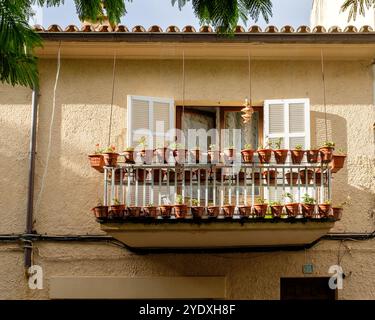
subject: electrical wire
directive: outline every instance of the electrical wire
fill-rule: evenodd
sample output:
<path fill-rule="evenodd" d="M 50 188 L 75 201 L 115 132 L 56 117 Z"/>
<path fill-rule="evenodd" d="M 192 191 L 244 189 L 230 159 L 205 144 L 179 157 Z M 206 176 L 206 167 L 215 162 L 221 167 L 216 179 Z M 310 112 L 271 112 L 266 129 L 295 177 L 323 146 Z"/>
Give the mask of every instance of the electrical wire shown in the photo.
<path fill-rule="evenodd" d="M 48 141 L 47 149 L 46 162 L 44 170 L 41 181 L 41 185 L 36 202 L 35 208 L 38 209 L 40 204 L 45 185 L 45 182 L 48 170 L 50 155 L 51 155 L 52 133 L 55 115 L 56 103 L 56 94 L 58 82 L 59 81 L 61 62 L 61 42 L 60 40 L 59 44 L 57 56 L 57 67 L 55 80 L 53 92 L 52 111 L 50 124 L 49 128 Z"/>
<path fill-rule="evenodd" d="M 324 62 L 324 58 L 323 49 L 321 49 L 321 71 L 322 75 L 323 91 L 323 102 L 324 108 L 325 126 L 325 136 L 327 142 L 328 140 L 328 129 L 327 118 L 326 99 L 326 90 L 325 77 Z"/>
<path fill-rule="evenodd" d="M 111 97 L 110 116 L 109 126 L 108 139 L 108 146 L 110 146 L 111 142 L 112 123 L 113 111 L 114 93 L 115 83 L 115 79 L 116 61 L 117 56 L 115 50 L 113 60 L 112 80 L 112 88 Z"/>

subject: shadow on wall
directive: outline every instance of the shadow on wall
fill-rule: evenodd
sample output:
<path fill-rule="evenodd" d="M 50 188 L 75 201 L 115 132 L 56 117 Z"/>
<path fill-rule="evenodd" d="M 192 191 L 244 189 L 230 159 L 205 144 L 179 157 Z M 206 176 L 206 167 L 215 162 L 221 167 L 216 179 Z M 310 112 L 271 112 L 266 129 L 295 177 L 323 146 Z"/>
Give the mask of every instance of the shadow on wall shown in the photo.
<path fill-rule="evenodd" d="M 348 195 L 350 198 L 350 205 L 344 208 L 343 221 L 337 222 L 333 231 L 342 232 L 359 232 L 372 231 L 375 226 L 375 220 L 373 216 L 375 208 L 375 196 L 373 192 L 364 186 L 359 186 L 350 182 L 350 175 L 357 174 L 356 171 L 363 171 L 363 174 L 368 175 L 372 172 L 366 172 L 364 168 L 359 168 L 353 172 L 348 170 L 348 164 L 354 164 L 358 156 L 353 154 L 347 154 L 346 161 L 343 169 L 333 175 L 332 186 L 332 195 L 333 205 L 337 205 L 347 200 Z M 311 147 L 319 147 L 326 141 L 333 141 L 336 145 L 336 152 L 340 149 L 347 153 L 348 147 L 348 138 L 347 119 L 334 114 L 312 111 L 311 114 Z M 327 128 L 327 138 L 326 135 L 326 126 Z"/>

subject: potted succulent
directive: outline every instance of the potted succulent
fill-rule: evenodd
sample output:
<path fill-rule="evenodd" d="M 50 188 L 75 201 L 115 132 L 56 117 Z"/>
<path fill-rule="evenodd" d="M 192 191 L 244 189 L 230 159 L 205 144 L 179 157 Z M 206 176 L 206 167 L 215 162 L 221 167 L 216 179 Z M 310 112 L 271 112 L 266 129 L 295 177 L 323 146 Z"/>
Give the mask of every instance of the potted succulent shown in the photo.
<path fill-rule="evenodd" d="M 278 218 L 280 218 L 283 212 L 283 208 L 284 208 L 283 204 L 279 201 L 271 201 L 270 204 L 271 212 L 273 217 Z"/>
<path fill-rule="evenodd" d="M 155 206 L 151 203 L 150 202 L 147 206 L 143 207 L 143 217 L 146 218 L 156 218 L 157 216 L 157 207 Z"/>
<path fill-rule="evenodd" d="M 124 149 L 123 154 L 125 159 L 125 163 L 135 164 L 133 163 L 135 163 L 134 158 L 134 147 L 128 147 Z"/>
<path fill-rule="evenodd" d="M 269 182 L 274 182 L 276 178 L 276 170 L 265 170 L 262 174 L 266 182 L 271 181 Z"/>
<path fill-rule="evenodd" d="M 317 147 L 313 147 L 312 149 L 306 151 L 306 156 L 308 164 L 309 163 L 317 163 L 318 161 L 320 152 L 318 148 Z"/>
<path fill-rule="evenodd" d="M 108 218 L 108 206 L 103 206 L 102 202 L 99 200 L 96 206 L 97 207 L 92 208 L 92 212 L 93 211 L 96 218 L 99 219 L 103 219 Z"/>
<path fill-rule="evenodd" d="M 292 150 L 291 151 L 291 155 L 292 163 L 295 164 L 301 164 L 305 151 L 303 149 L 302 145 L 296 145 L 294 149 Z"/>
<path fill-rule="evenodd" d="M 267 212 L 268 206 L 268 205 L 266 200 L 262 198 L 258 198 L 257 200 L 256 198 L 256 202 L 253 207 L 256 217 L 260 218 L 264 218 Z"/>
<path fill-rule="evenodd" d="M 238 210 L 241 218 L 247 217 L 251 216 L 251 210 L 252 212 L 251 208 L 252 209 L 251 205 L 240 205 L 239 207 L 238 205 Z"/>
<path fill-rule="evenodd" d="M 234 146 L 232 145 L 227 147 L 224 150 L 224 155 L 229 159 L 233 159 L 235 156 L 235 150 L 236 150 Z"/>
<path fill-rule="evenodd" d="M 272 154 L 272 145 L 269 141 L 265 146 L 259 146 L 258 150 L 257 151 L 259 159 L 259 161 L 263 164 L 267 164 L 270 162 Z"/>
<path fill-rule="evenodd" d="M 341 169 L 343 168 L 345 162 L 346 156 L 346 155 L 342 149 L 338 149 L 338 153 L 337 154 L 333 154 L 332 159 L 329 165 L 329 166 L 331 169 L 332 173 L 336 173 Z"/>
<path fill-rule="evenodd" d="M 290 201 L 285 204 L 285 206 L 286 212 L 289 218 L 290 217 L 296 217 L 299 213 L 299 203 L 296 203 L 295 204 L 293 195 L 290 193 L 286 193 L 284 196 Z"/>
<path fill-rule="evenodd" d="M 102 154 L 103 150 L 101 149 L 99 144 L 96 144 L 96 148 L 93 154 L 88 155 L 91 167 L 102 173 L 104 171 L 103 166 L 104 168 L 104 158 Z"/>
<path fill-rule="evenodd" d="M 109 208 L 109 215 L 108 213 L 109 218 L 114 219 L 119 219 L 123 218 L 126 214 L 126 209 L 125 205 L 120 203 L 120 201 L 116 198 L 114 198 L 112 202 L 113 203 Z"/>
<path fill-rule="evenodd" d="M 169 143 L 167 142 L 163 143 L 165 144 L 158 144 L 155 150 L 155 153 L 157 157 L 159 163 L 168 163 L 169 158 L 170 150 L 168 147 Z"/>
<path fill-rule="evenodd" d="M 318 204 L 319 213 L 321 217 L 326 218 L 330 215 L 332 206 L 330 200 L 327 200 L 320 204 Z"/>
<path fill-rule="evenodd" d="M 310 169 L 302 169 L 304 170 L 300 170 L 299 173 L 301 184 L 305 185 L 306 183 L 309 184 L 313 179 L 314 171 Z"/>
<path fill-rule="evenodd" d="M 235 206 L 231 204 L 227 203 L 223 205 L 222 208 L 224 215 L 225 218 L 232 218 L 234 214 L 235 208 Z"/>
<path fill-rule="evenodd" d="M 147 149 L 147 144 L 146 137 L 144 136 L 142 136 L 138 142 L 139 146 L 140 144 L 141 149 L 139 153 L 142 160 L 144 164 L 152 164 L 154 154 L 154 150 L 152 149 Z"/>
<path fill-rule="evenodd" d="M 245 144 L 244 148 L 241 152 L 242 158 L 244 163 L 252 163 L 253 161 L 254 150 L 253 149 L 251 144 Z"/>
<path fill-rule="evenodd" d="M 128 206 L 127 209 L 128 216 L 131 218 L 136 218 L 140 217 L 141 211 L 142 211 L 142 207 L 138 206 Z"/>
<path fill-rule="evenodd" d="M 335 221 L 341 220 L 343 212 L 343 208 L 348 205 L 350 205 L 350 200 L 351 200 L 350 196 L 348 196 L 346 201 L 343 202 L 336 206 L 333 206 L 332 209 L 332 216 Z"/>
<path fill-rule="evenodd" d="M 209 203 L 209 204 L 207 208 L 207 213 L 209 218 L 217 218 L 219 216 L 220 212 L 220 206 L 217 206 L 212 203 Z"/>
<path fill-rule="evenodd" d="M 208 162 L 211 163 L 219 163 L 220 161 L 220 150 L 217 145 L 213 144 L 212 143 L 209 147 L 208 154 Z"/>
<path fill-rule="evenodd" d="M 105 166 L 110 167 L 114 167 L 117 165 L 117 161 L 119 154 L 115 152 L 116 148 L 114 145 L 112 145 L 104 149 L 102 153 L 104 158 L 104 162 Z"/>
<path fill-rule="evenodd" d="M 194 219 L 198 219 L 202 218 L 203 215 L 205 210 L 205 207 L 200 205 L 200 202 L 196 199 L 192 199 L 191 213 L 192 213 Z"/>
<path fill-rule="evenodd" d="M 333 152 L 335 145 L 335 143 L 331 141 L 326 141 L 323 145 L 323 146 L 319 148 L 322 163 L 330 163 L 332 160 L 333 156 Z"/>
<path fill-rule="evenodd" d="M 302 198 L 303 201 L 301 205 L 302 211 L 303 216 L 306 218 L 311 218 L 314 216 L 316 204 L 316 200 L 308 194 L 305 194 Z"/>
<path fill-rule="evenodd" d="M 299 176 L 300 176 L 298 172 L 296 172 L 290 171 L 285 174 L 285 175 L 287 182 L 288 185 L 297 185 Z"/>
<path fill-rule="evenodd" d="M 196 164 L 200 162 L 200 159 L 201 151 L 199 147 L 195 147 L 195 148 L 190 150 L 192 163 L 196 163 Z"/>
<path fill-rule="evenodd" d="M 187 158 L 188 152 L 189 151 L 185 149 L 183 144 L 177 143 L 175 143 L 171 145 L 171 147 L 173 151 L 173 155 L 175 159 L 176 163 L 181 164 L 185 163 Z"/>
<path fill-rule="evenodd" d="M 174 209 L 174 212 L 177 219 L 181 219 L 186 217 L 188 210 L 188 208 L 186 204 L 184 204 L 184 200 L 182 196 L 181 195 L 177 195 L 175 201 L 175 205 L 173 205 Z"/>
<path fill-rule="evenodd" d="M 163 204 L 159 206 L 160 213 L 162 217 L 162 218 L 166 219 L 170 218 L 173 206 L 169 204 Z"/>
<path fill-rule="evenodd" d="M 277 164 L 285 164 L 288 154 L 288 150 L 286 149 L 281 149 L 282 142 L 282 138 L 279 138 L 277 142 L 275 142 L 275 149 L 273 150 L 275 158 Z"/>

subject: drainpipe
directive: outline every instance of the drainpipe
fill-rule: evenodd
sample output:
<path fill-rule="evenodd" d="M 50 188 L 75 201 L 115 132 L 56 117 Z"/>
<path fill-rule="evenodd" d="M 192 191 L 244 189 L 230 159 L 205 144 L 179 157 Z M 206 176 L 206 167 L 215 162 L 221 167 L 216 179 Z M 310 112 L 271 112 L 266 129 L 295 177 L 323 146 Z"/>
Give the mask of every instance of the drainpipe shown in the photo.
<path fill-rule="evenodd" d="M 26 226 L 26 234 L 33 234 L 33 214 L 34 192 L 35 165 L 36 146 L 36 142 L 37 120 L 38 111 L 39 89 L 33 89 L 32 94 L 32 108 L 31 131 L 29 157 L 28 187 L 27 209 Z M 24 247 L 24 265 L 27 270 L 31 266 L 32 262 L 32 241 L 26 241 Z"/>

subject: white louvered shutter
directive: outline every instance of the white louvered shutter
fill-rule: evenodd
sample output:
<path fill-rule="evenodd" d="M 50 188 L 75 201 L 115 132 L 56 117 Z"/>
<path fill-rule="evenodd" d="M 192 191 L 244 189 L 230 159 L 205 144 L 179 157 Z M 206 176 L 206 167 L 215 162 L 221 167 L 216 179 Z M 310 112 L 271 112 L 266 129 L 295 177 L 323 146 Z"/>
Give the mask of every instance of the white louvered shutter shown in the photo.
<path fill-rule="evenodd" d="M 310 149 L 310 104 L 309 99 L 286 99 L 284 100 L 266 100 L 264 106 L 264 131 L 265 141 L 274 143 L 281 138 L 282 140 L 282 148 L 291 149 L 298 145 L 302 145 L 304 149 Z"/>
<path fill-rule="evenodd" d="M 152 146 L 155 147 L 156 137 L 163 139 L 164 136 L 170 129 L 175 128 L 175 120 L 174 99 L 139 96 L 127 95 L 127 108 L 128 112 L 127 121 L 127 145 L 130 146 L 135 145 L 141 136 L 147 136 L 150 131 L 153 137 Z M 149 146 L 151 147 L 151 141 L 148 141 Z"/>

